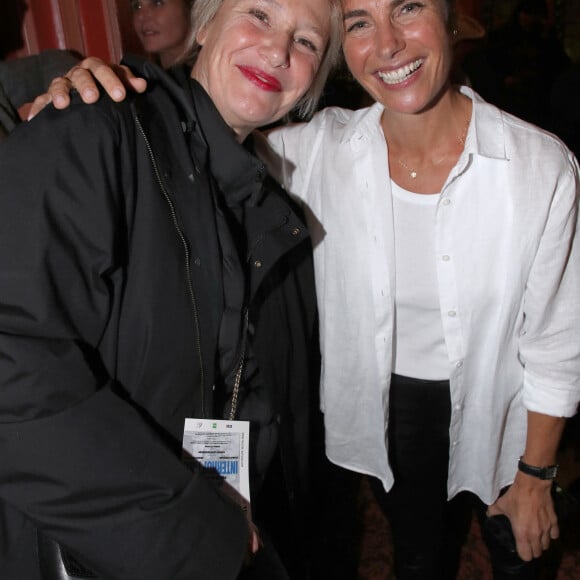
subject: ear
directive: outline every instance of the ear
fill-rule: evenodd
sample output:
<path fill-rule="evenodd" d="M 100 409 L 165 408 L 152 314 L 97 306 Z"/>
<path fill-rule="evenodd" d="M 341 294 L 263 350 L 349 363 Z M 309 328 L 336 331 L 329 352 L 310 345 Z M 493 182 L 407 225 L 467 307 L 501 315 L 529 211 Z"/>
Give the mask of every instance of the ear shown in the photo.
<path fill-rule="evenodd" d="M 207 38 L 208 34 L 208 26 L 206 23 L 206 25 L 200 28 L 196 35 L 196 42 L 201 46 L 203 46 Z"/>

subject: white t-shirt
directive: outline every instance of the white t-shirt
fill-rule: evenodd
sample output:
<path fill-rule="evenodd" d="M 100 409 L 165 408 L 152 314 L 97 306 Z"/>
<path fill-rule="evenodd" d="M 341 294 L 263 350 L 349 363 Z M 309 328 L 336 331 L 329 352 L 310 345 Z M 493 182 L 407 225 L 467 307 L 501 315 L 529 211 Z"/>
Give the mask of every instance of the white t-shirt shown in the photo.
<path fill-rule="evenodd" d="M 422 195 L 408 191 L 391 181 L 392 190 L 395 244 L 395 325 L 393 371 L 397 374 L 414 378 L 436 380 L 449 379 L 449 359 L 445 343 L 439 300 L 435 252 L 435 229 L 437 205 L 441 194 Z"/>

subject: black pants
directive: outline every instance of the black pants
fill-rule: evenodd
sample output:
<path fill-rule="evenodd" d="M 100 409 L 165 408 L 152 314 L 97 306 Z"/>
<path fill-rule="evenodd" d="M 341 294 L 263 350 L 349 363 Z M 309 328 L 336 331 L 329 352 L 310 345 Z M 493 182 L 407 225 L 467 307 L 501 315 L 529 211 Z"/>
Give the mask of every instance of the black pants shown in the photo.
<path fill-rule="evenodd" d="M 426 381 L 393 375 L 390 396 L 390 416 L 388 433 L 390 462 L 394 473 L 395 484 L 387 495 L 378 480 L 373 481 L 373 490 L 391 525 L 394 545 L 395 573 L 397 580 L 447 580 L 456 576 L 461 545 L 466 536 L 474 505 L 481 517 L 485 517 L 486 506 L 472 494 L 462 493 L 451 501 L 447 502 L 447 487 L 449 448 L 449 430 L 451 411 L 449 381 Z M 515 556 L 503 552 L 500 546 L 488 543 L 495 579 L 533 579 L 535 575 L 535 563 L 525 563 Z"/>

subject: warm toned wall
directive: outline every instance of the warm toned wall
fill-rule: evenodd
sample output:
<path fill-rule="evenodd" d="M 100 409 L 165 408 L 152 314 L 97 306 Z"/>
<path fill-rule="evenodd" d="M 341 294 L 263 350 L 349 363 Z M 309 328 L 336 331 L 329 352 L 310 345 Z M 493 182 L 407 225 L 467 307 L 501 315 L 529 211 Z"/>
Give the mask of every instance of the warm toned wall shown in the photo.
<path fill-rule="evenodd" d="M 35 53 L 45 48 L 66 48 L 76 50 L 82 54 L 99 56 L 109 61 L 118 61 L 125 52 L 140 53 L 141 49 L 132 27 L 128 0 L 0 0 L 0 58 L 19 56 Z M 556 22 L 562 29 L 563 42 L 569 54 L 577 62 L 580 58 L 580 0 L 548 0 L 554 11 Z M 512 8 L 517 0 L 456 0 L 466 14 L 476 17 L 488 28 L 498 24 L 506 11 Z"/>
<path fill-rule="evenodd" d="M 124 52 L 139 52 L 140 46 L 133 32 L 129 7 L 129 0 L 0 0 L 0 58 L 8 58 L 32 54 L 47 48 L 64 48 L 74 50 L 84 55 L 96 55 L 108 61 L 118 61 Z"/>

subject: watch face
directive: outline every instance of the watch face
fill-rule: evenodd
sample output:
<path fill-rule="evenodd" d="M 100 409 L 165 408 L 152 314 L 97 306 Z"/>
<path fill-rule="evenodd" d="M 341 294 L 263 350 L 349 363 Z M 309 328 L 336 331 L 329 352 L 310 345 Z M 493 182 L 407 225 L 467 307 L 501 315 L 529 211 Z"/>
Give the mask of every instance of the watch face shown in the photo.
<path fill-rule="evenodd" d="M 544 479 L 553 479 L 557 476 L 558 466 L 552 466 L 545 469 Z"/>

